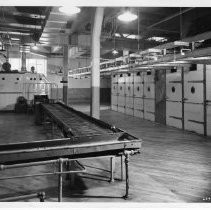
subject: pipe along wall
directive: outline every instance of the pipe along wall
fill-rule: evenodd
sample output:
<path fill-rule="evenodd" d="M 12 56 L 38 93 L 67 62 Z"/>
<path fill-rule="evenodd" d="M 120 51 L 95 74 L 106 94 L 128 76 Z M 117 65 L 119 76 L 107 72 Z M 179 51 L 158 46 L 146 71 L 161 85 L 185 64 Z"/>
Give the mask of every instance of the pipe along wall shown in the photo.
<path fill-rule="evenodd" d="M 199 134 L 211 136 L 211 65 L 198 64 L 193 66 L 188 65 L 183 67 L 177 67 L 177 70 L 168 68 L 158 69 L 146 72 L 123 73 L 113 74 L 111 76 L 111 109 L 120 112 L 148 120 L 153 121 L 186 130 L 195 132 Z"/>

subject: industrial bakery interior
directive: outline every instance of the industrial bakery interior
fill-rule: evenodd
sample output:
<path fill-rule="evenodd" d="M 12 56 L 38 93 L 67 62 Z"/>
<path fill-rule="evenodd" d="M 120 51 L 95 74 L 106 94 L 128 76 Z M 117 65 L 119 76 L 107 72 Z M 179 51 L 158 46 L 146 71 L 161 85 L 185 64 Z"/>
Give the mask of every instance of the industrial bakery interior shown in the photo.
<path fill-rule="evenodd" d="M 0 6 L 0 202 L 86 202 L 157 203 L 210 203 L 211 199 L 211 25 L 210 7 L 163 7 L 159 6 L 127 7 L 123 5 L 115 6 L 71 6 L 67 4 L 58 6 Z"/>

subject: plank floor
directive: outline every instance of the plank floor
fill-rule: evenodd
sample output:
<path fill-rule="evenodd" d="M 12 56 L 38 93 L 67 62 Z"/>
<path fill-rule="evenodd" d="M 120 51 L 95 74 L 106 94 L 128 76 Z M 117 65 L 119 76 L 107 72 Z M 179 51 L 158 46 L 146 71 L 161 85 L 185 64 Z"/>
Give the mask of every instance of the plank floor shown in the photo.
<path fill-rule="evenodd" d="M 118 157 L 116 161 L 115 183 L 108 183 L 109 175 L 108 171 L 109 167 L 109 159 L 87 160 L 82 163 L 87 166 L 88 174 L 77 175 L 74 186 L 70 187 L 69 181 L 64 179 L 63 201 L 72 202 L 139 202 L 144 203 L 165 202 L 211 202 L 205 199 L 211 197 L 211 139 L 177 129 L 158 124 L 109 110 L 103 109 L 101 112 L 101 119 L 109 123 L 117 126 L 140 138 L 144 141 L 141 154 L 131 157 L 130 162 L 130 199 L 125 201 L 122 197 L 125 192 L 125 182 L 120 181 L 120 161 Z M 29 115 L 13 114 L 5 113 L 0 115 L 0 144 L 15 142 L 41 140 L 61 137 L 60 131 L 53 131 L 48 127 L 35 126 L 33 120 L 33 116 Z M 21 179 L 17 179 L 0 181 L 0 198 L 17 195 L 28 194 L 34 192 L 45 191 L 47 195 L 47 201 L 57 201 L 57 176 L 47 176 L 45 177 L 38 177 Z M 4 171 L 1 172 L 0 177 L 24 174 L 39 173 L 55 170 L 55 165 L 43 166 Z M 19 200 L 22 201 L 39 201 L 35 197 L 34 199 Z M 89 111 L 84 107 L 80 106 L 84 111 Z"/>

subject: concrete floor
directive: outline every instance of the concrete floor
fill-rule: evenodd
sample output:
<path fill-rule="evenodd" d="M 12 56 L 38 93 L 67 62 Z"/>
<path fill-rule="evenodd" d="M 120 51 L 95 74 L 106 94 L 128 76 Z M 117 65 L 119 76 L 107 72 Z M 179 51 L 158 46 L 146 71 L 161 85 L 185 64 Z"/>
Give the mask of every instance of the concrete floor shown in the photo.
<path fill-rule="evenodd" d="M 69 106 L 73 107 L 73 108 L 78 110 L 87 114 L 90 114 L 90 104 L 86 102 L 82 103 L 79 103 L 81 104 L 75 103 L 69 104 Z M 101 104 L 100 107 L 101 112 L 103 110 L 108 110 L 110 109 L 110 105 L 108 104 Z"/>
<path fill-rule="evenodd" d="M 126 201 L 121 198 L 125 192 L 125 182 L 120 181 L 120 162 L 118 158 L 116 161 L 115 183 L 109 183 L 109 159 L 86 160 L 81 162 L 87 166 L 88 174 L 76 175 L 75 185 L 71 187 L 69 181 L 64 179 L 63 201 L 73 202 L 173 202 L 211 202 L 204 199 L 211 196 L 211 142 L 210 138 L 206 138 L 176 129 L 122 114 L 107 109 L 101 110 L 101 119 L 115 125 L 144 140 L 143 149 L 142 154 L 131 157 L 130 168 L 130 199 Z M 33 115 L 29 115 L 9 113 L 0 113 L 0 139 L 2 144 L 13 142 L 31 141 L 56 138 L 62 137 L 59 131 L 52 132 L 51 127 L 36 126 L 33 121 Z M 57 185 L 58 181 L 56 176 L 47 176 L 43 177 L 39 177 L 20 179 L 0 180 L 0 198 L 32 193 L 41 191 L 45 191 L 47 196 L 47 201 L 57 201 Z M 11 176 L 25 174 L 40 173 L 54 170 L 56 165 L 49 165 L 47 166 L 40 166 L 4 171 L 1 172 L 0 177 Z M 82 105 L 77 108 L 86 112 L 90 109 Z M 22 201 L 39 201 L 36 197 L 34 199 L 19 200 Z"/>

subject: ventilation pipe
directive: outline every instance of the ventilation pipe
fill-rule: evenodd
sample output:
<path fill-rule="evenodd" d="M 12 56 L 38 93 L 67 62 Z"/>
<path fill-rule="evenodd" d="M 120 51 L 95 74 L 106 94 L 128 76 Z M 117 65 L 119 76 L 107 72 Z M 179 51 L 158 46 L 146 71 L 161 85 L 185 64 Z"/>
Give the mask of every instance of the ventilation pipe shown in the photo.
<path fill-rule="evenodd" d="M 102 24 L 104 12 L 104 8 L 102 7 L 97 7 L 95 11 L 94 23 L 92 33 L 92 60 L 91 79 L 91 116 L 96 118 L 99 119 L 100 117 L 100 39 Z"/>

